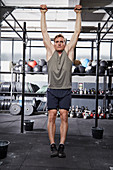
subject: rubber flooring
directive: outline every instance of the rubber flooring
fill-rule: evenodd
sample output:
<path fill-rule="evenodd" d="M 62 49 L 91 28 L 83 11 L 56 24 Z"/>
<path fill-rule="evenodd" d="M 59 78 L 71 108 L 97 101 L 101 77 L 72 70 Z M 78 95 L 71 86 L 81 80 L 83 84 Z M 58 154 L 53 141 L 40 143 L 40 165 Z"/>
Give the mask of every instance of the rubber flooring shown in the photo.
<path fill-rule="evenodd" d="M 7 113 L 0 113 L 0 140 L 6 140 L 10 141 L 8 148 L 7 157 L 3 159 L 0 159 L 0 170 L 113 170 L 113 119 L 107 120 L 109 119 L 98 119 L 98 126 L 104 128 L 104 133 L 102 139 L 96 139 L 92 137 L 92 132 L 91 128 L 95 125 L 95 120 L 93 119 L 69 118 L 69 127 L 66 141 L 65 146 L 66 158 L 57 158 L 59 157 L 51 158 L 50 155 L 50 149 L 47 130 L 47 121 L 48 117 L 45 115 L 41 115 L 25 116 L 24 120 L 34 120 L 33 131 L 24 131 L 24 133 L 21 133 L 21 116 L 13 116 Z M 58 147 L 60 135 L 59 130 L 60 122 L 60 118 L 57 118 L 56 123 L 56 132 L 55 139 Z"/>

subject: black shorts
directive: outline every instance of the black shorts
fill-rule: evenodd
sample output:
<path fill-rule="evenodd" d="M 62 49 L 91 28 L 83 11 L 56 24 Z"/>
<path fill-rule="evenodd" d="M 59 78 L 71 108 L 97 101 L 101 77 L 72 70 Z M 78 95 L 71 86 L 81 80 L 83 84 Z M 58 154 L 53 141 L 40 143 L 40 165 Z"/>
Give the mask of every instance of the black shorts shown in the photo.
<path fill-rule="evenodd" d="M 47 92 L 47 106 L 48 110 L 54 109 L 59 110 L 57 109 L 62 109 L 69 110 L 69 109 L 71 105 L 71 89 L 49 89 L 48 87 Z"/>

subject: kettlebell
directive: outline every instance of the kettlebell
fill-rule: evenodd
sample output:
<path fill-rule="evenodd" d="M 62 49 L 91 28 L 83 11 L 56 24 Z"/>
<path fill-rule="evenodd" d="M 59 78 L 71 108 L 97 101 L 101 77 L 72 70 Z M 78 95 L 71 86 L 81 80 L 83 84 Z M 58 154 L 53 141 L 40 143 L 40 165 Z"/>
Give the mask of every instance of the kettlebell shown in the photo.
<path fill-rule="evenodd" d="M 34 60 L 29 60 L 28 63 L 28 65 L 32 67 L 33 69 L 37 64 L 38 63 Z"/>
<path fill-rule="evenodd" d="M 42 72 L 42 66 L 41 66 L 37 64 L 37 66 L 36 64 L 33 68 L 33 72 Z"/>

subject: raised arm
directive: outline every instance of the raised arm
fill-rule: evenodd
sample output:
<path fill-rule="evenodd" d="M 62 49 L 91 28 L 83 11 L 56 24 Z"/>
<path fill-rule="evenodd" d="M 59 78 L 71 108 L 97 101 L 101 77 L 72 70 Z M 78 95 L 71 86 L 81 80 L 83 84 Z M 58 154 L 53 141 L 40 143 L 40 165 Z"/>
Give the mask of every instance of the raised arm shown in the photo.
<path fill-rule="evenodd" d="M 49 35 L 47 31 L 46 18 L 45 13 L 46 15 L 47 10 L 47 6 L 46 5 L 42 5 L 40 6 L 41 8 L 40 12 L 41 10 L 41 30 L 43 38 L 43 42 L 46 48 L 47 52 L 47 60 L 48 60 L 50 56 L 51 58 L 52 52 L 53 49 L 54 51 L 54 47 L 52 43 L 51 42 Z"/>
<path fill-rule="evenodd" d="M 81 9 L 83 7 L 80 5 L 76 5 L 74 9 L 74 10 L 76 13 L 76 17 L 75 30 L 73 34 L 69 43 L 67 44 L 65 49 L 68 54 L 73 51 L 77 43 L 78 39 L 81 29 L 81 10 L 77 10 L 77 9 Z M 70 56 L 73 57 L 73 55 Z"/>

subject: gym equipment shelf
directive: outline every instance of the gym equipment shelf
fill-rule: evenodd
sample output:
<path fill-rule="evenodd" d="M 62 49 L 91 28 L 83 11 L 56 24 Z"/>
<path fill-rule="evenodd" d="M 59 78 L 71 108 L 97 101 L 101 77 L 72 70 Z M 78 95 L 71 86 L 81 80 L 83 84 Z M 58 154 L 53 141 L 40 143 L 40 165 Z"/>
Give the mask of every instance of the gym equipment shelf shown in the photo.
<path fill-rule="evenodd" d="M 3 72 L 4 71 L 0 72 L 0 74 L 14 74 L 12 73 L 17 74 L 24 74 L 23 72 L 16 71 L 10 72 L 11 71 L 6 72 L 6 71 Z M 40 72 L 36 73 L 38 72 L 25 72 L 25 74 L 30 74 L 34 75 L 32 74 L 43 74 L 43 75 L 48 73 Z"/>
<path fill-rule="evenodd" d="M 25 94 L 24 92 L 25 96 L 37 96 L 42 97 L 46 95 L 45 93 L 37 93 L 25 92 Z M 11 94 L 11 92 L 0 92 L 1 95 L 4 96 L 10 96 Z M 17 95 L 15 96 L 19 95 L 22 95 L 22 92 L 12 92 L 12 95 Z"/>
<path fill-rule="evenodd" d="M 91 74 L 87 73 L 72 73 L 72 76 L 96 76 L 96 73 L 89 73 Z M 11 71 L 5 72 L 7 71 L 1 71 L 0 74 L 13 74 L 11 73 L 16 74 L 24 74 L 23 72 L 16 71 L 10 72 Z M 24 72 L 26 73 L 25 74 L 29 74 L 33 75 L 36 74 L 42 75 L 46 75 L 49 73 L 41 72 Z M 109 73 L 107 69 L 107 73 L 103 74 L 99 74 L 100 78 L 102 76 L 113 76 L 113 73 Z"/>
<path fill-rule="evenodd" d="M 72 76 L 77 76 L 75 75 L 82 76 L 96 76 L 96 73 L 89 73 L 91 74 L 87 73 L 72 73 Z M 12 72 L 8 71 L 9 72 L 3 71 L 5 72 L 1 71 L 0 74 L 13 74 L 11 73 L 18 74 L 23 74 L 23 72 L 15 71 Z M 47 75 L 47 73 L 43 72 L 25 72 L 25 74 L 29 74 L 33 75 L 34 74 L 38 74 Z M 113 73 L 107 73 L 107 76 L 111 75 L 112 77 L 113 75 Z M 99 76 L 105 76 L 105 74 L 99 74 Z"/>
<path fill-rule="evenodd" d="M 95 94 L 76 94 L 72 93 L 72 98 L 84 98 L 89 99 L 87 98 L 94 99 L 95 99 Z M 35 96 L 42 97 L 46 96 L 46 93 L 38 93 L 28 92 L 23 93 L 25 94 L 25 96 L 30 96 L 28 97 Z M 104 99 L 102 98 L 106 97 L 106 99 L 113 99 L 113 95 L 107 94 L 101 94 L 103 95 L 98 94 L 98 98 L 100 99 Z M 11 94 L 11 92 L 0 92 L 0 95 L 3 96 L 10 96 Z M 12 92 L 13 95 L 18 96 L 16 95 L 21 95 L 22 93 L 23 92 Z"/>
<path fill-rule="evenodd" d="M 95 99 L 95 96 L 97 95 L 93 94 L 72 94 L 72 98 L 83 98 L 87 99 L 85 98 L 90 99 L 88 98 L 92 99 Z M 105 94 L 101 95 L 99 93 L 98 97 L 99 99 L 103 99 L 105 96 Z"/>
<path fill-rule="evenodd" d="M 78 76 L 76 75 L 81 76 L 96 76 L 96 73 L 89 73 L 91 74 L 87 73 L 72 73 L 72 76 Z M 104 74 L 99 74 L 99 76 L 107 76 Z"/>

